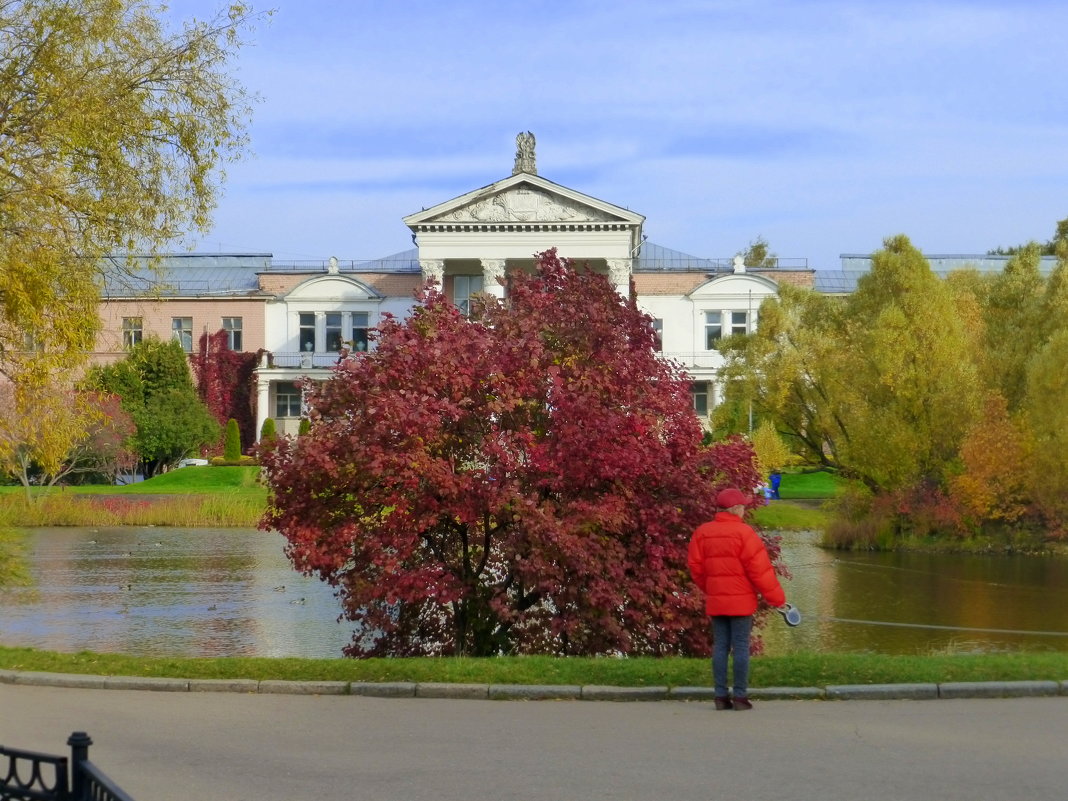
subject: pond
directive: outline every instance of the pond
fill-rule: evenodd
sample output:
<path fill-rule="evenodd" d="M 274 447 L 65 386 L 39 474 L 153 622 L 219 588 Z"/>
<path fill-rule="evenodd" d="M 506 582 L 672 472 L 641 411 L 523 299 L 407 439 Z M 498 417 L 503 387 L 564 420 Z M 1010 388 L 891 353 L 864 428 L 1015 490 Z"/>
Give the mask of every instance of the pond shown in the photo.
<path fill-rule="evenodd" d="M 282 536 L 253 530 L 148 528 L 82 529 L 48 528 L 29 531 L 26 550 L 34 587 L 0 592 L 0 643 L 69 652 L 84 650 L 152 656 L 195 656 L 340 657 L 353 632 L 352 624 L 336 622 L 341 608 L 328 585 L 296 573 L 282 554 Z M 776 616 L 764 632 L 768 654 L 801 650 L 890 653 L 947 653 L 1025 650 L 1068 650 L 1068 559 L 828 552 L 817 547 L 814 534 L 786 534 L 783 554 L 795 577 L 785 583 L 788 598 L 804 612 L 804 624 L 791 630 Z"/>
<path fill-rule="evenodd" d="M 0 643 L 69 652 L 82 650 L 152 656 L 191 656 L 340 657 L 352 634 L 352 626 L 336 622 L 341 608 L 329 586 L 295 572 L 283 553 L 284 538 L 275 533 L 237 529 L 123 528 L 42 528 L 29 531 L 26 551 L 34 586 L 1 594 Z"/>

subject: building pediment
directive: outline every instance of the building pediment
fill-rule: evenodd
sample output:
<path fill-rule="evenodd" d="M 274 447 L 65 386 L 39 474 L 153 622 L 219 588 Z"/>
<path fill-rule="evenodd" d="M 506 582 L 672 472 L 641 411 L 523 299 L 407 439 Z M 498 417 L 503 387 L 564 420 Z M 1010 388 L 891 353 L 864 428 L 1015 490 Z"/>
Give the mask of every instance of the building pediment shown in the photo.
<path fill-rule="evenodd" d="M 616 226 L 640 226 L 644 220 L 643 216 L 556 184 L 540 177 L 522 173 L 407 217 L 404 222 L 415 231 L 430 226 L 455 226 L 504 224 L 531 225 L 606 224 Z"/>
<path fill-rule="evenodd" d="M 735 298 L 752 296 L 761 298 L 776 294 L 778 289 L 775 282 L 763 276 L 750 273 L 732 273 L 714 277 L 697 287 L 689 293 L 690 297 L 696 300 L 717 297 Z"/>
<path fill-rule="evenodd" d="M 297 285 L 285 295 L 285 300 L 290 302 L 297 301 L 346 302 L 380 299 L 380 295 L 371 287 L 357 279 L 338 275 L 324 275 L 307 280 Z"/>

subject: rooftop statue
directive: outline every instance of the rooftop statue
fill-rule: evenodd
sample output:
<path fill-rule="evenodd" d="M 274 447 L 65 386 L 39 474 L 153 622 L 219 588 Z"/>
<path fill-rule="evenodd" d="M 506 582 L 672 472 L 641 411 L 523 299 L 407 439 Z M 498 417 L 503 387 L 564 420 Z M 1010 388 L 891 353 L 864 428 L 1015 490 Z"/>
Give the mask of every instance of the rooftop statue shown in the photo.
<path fill-rule="evenodd" d="M 537 174 L 535 159 L 535 137 L 530 131 L 519 133 L 516 138 L 516 148 L 515 164 L 513 170 L 513 175 L 520 173 L 525 173 L 533 175 Z"/>

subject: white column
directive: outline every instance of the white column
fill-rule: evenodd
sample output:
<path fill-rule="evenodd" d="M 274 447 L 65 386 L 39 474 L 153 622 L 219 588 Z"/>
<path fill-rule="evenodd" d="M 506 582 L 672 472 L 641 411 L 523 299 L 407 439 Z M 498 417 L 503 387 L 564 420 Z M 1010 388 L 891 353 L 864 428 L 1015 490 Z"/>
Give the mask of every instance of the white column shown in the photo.
<path fill-rule="evenodd" d="M 503 300 L 505 292 L 505 288 L 501 281 L 505 277 L 506 267 L 506 260 L 502 259 L 482 259 L 481 263 L 483 274 L 483 293 Z"/>
<path fill-rule="evenodd" d="M 439 291 L 443 289 L 444 267 L 444 260 L 426 260 L 420 259 L 419 262 L 424 281 L 431 280 L 437 282 Z"/>
<path fill-rule="evenodd" d="M 607 262 L 609 273 L 609 278 L 619 294 L 625 298 L 629 298 L 630 288 L 630 281 L 632 269 L 632 259 L 608 259 Z"/>
<path fill-rule="evenodd" d="M 255 438 L 258 443 L 264 422 L 269 415 L 269 396 L 270 380 L 259 374 L 256 386 L 257 393 L 256 410 L 256 421 Z"/>

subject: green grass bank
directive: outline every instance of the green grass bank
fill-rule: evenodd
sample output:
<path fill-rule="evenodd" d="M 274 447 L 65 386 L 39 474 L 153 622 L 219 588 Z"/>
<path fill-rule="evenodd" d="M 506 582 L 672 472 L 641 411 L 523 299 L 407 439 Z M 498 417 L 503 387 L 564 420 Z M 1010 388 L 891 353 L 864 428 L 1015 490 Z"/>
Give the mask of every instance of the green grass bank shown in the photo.
<path fill-rule="evenodd" d="M 77 526 L 105 527 L 109 526 L 256 527 L 267 502 L 267 490 L 260 480 L 258 467 L 220 466 L 185 467 L 132 485 L 90 485 L 38 490 L 31 502 L 20 485 L 0 487 L 0 527 Z M 818 530 L 824 527 L 828 516 L 817 501 L 833 497 L 841 482 L 826 472 L 804 474 L 784 474 L 780 491 L 782 498 L 754 511 L 754 520 L 764 528 L 780 530 Z"/>
<path fill-rule="evenodd" d="M 312 681 L 415 682 L 632 686 L 705 686 L 710 683 L 709 660 L 693 658 L 562 658 L 550 657 L 338 659 L 206 658 L 173 659 L 90 653 L 67 654 L 23 648 L 0 647 L 0 669 L 114 676 L 161 677 L 188 679 L 236 679 Z M 1018 653 L 1014 654 L 886 656 L 867 654 L 803 654 L 752 658 L 750 683 L 755 687 L 819 687 L 836 684 L 923 683 L 959 681 L 1068 680 L 1068 653 Z"/>
<path fill-rule="evenodd" d="M 135 484 L 121 486 L 95 485 L 42 489 L 29 501 L 21 487 L 0 487 L 0 527 L 75 526 L 107 527 L 112 526 L 241 527 L 255 527 L 263 513 L 267 498 L 267 489 L 259 480 L 259 467 L 198 466 L 182 468 Z"/>

